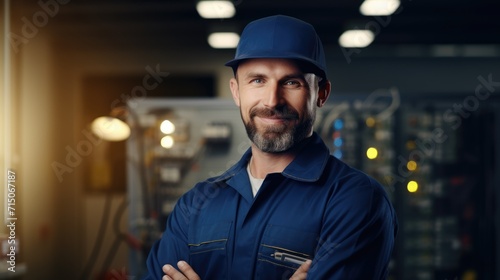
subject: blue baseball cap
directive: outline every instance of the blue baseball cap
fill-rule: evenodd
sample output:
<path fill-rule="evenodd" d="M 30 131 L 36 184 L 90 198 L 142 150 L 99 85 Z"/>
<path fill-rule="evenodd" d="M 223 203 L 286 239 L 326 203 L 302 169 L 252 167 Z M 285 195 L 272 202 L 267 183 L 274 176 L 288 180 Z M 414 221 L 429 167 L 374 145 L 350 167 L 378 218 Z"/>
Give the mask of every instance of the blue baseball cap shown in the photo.
<path fill-rule="evenodd" d="M 244 28 L 237 47 L 234 59 L 229 61 L 224 65 L 232 67 L 235 72 L 239 63 L 244 60 L 258 58 L 277 58 L 292 59 L 301 62 L 301 67 L 309 68 L 304 71 L 309 71 L 324 79 L 327 79 L 327 72 L 325 56 L 322 43 L 313 26 L 308 23 L 293 17 L 281 15 L 277 15 L 259 19 L 251 22 Z"/>

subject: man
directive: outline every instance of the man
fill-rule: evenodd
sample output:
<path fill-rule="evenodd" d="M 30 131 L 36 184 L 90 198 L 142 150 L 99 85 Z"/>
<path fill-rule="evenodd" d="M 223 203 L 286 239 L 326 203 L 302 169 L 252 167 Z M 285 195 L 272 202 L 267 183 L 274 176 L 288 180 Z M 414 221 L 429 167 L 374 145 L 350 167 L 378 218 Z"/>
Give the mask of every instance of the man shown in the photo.
<path fill-rule="evenodd" d="M 331 155 L 319 136 L 313 130 L 316 108 L 323 106 L 329 95 L 331 85 L 326 76 L 326 64 L 322 44 L 313 27 L 309 24 L 294 18 L 279 15 L 256 20 L 244 29 L 234 59 L 225 64 L 233 68 L 235 76 L 230 82 L 231 91 L 252 144 L 240 161 L 220 176 L 199 183 L 181 198 L 169 218 L 166 230 L 161 239 L 153 246 L 147 263 L 149 274 L 146 279 L 250 279 L 382 279 L 387 278 L 387 269 L 397 229 L 395 213 L 382 187 L 370 177 L 348 166 Z"/>

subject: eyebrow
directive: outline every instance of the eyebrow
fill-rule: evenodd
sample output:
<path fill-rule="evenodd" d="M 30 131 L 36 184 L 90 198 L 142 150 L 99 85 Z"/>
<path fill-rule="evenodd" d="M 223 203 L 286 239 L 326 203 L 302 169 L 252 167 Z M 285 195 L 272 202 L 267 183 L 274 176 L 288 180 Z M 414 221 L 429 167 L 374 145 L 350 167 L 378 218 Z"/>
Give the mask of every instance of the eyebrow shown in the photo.
<path fill-rule="evenodd" d="M 246 74 L 245 73 L 244 78 L 249 78 L 262 77 L 266 77 L 266 75 L 256 72 L 250 72 Z"/>
<path fill-rule="evenodd" d="M 280 80 L 297 79 L 306 80 L 305 78 L 305 74 L 300 72 L 296 73 L 294 73 L 286 75 L 279 79 Z M 241 77 L 245 79 L 254 78 L 263 78 L 267 77 L 267 75 L 257 72 L 249 72 L 243 77 Z"/>
<path fill-rule="evenodd" d="M 306 81 L 305 76 L 305 74 L 303 73 L 296 73 L 294 74 L 285 75 L 282 79 L 279 80 L 299 79 Z"/>

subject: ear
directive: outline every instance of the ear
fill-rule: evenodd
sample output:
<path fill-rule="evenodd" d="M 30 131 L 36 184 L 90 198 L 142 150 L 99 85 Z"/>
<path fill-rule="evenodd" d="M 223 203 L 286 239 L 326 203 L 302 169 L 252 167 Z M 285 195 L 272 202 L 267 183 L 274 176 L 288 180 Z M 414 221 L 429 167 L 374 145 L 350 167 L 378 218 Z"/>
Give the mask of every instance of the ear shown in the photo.
<path fill-rule="evenodd" d="M 240 107 L 239 89 L 237 80 L 235 78 L 231 78 L 230 81 L 230 88 L 232 95 L 234 101 L 237 106 Z"/>
<path fill-rule="evenodd" d="M 319 88 L 318 92 L 317 105 L 318 107 L 322 107 L 326 102 L 330 94 L 331 86 L 331 85 L 330 81 L 326 81 L 326 83 Z"/>

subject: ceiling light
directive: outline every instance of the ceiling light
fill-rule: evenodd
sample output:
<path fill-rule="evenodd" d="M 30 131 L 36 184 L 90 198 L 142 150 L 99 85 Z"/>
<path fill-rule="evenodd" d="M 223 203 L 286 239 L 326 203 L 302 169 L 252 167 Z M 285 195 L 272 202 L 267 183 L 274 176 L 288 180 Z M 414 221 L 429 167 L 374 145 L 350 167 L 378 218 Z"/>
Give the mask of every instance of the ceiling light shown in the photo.
<path fill-rule="evenodd" d="M 208 42 L 212 48 L 234 48 L 238 45 L 239 39 L 240 38 L 238 34 L 233 32 L 215 32 L 210 34 L 208 38 Z"/>
<path fill-rule="evenodd" d="M 226 18 L 230 18 L 234 16 L 236 11 L 234 6 L 231 1 L 198 1 L 196 8 L 199 14 L 203 18 L 219 18 L 217 19 Z"/>
<path fill-rule="evenodd" d="M 367 46 L 371 43 L 373 42 L 375 36 L 373 32 L 369 30 L 347 30 L 341 35 L 339 39 L 339 43 L 342 47 L 349 48 L 362 48 Z"/>
<path fill-rule="evenodd" d="M 360 11 L 362 15 L 369 16 L 387 16 L 392 14 L 397 10 L 400 5 L 400 1 L 398 0 L 365 0 L 360 7 Z"/>

